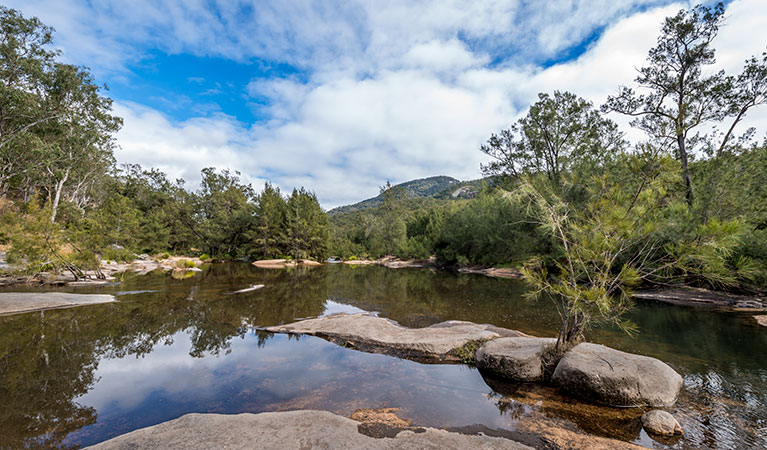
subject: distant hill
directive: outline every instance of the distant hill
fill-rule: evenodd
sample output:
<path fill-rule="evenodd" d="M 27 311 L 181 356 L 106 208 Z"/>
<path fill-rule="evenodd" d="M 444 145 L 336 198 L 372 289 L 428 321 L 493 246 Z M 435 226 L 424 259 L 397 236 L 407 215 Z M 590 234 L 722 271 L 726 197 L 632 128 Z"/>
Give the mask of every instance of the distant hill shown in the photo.
<path fill-rule="evenodd" d="M 393 188 L 403 188 L 410 198 L 433 198 L 443 200 L 452 200 L 473 198 L 482 190 L 483 184 L 492 185 L 494 180 L 490 178 L 486 178 L 468 181 L 461 181 L 448 176 L 436 176 L 427 178 L 412 180 L 393 186 Z M 380 193 L 378 196 L 351 205 L 341 206 L 330 210 L 327 214 L 334 215 L 343 214 L 377 207 L 382 203 L 383 199 Z"/>
<path fill-rule="evenodd" d="M 427 178 L 412 180 L 393 186 L 393 188 L 403 188 L 410 198 L 423 198 L 436 197 L 451 189 L 451 187 L 457 187 L 463 183 L 455 178 L 445 176 L 435 176 Z M 332 215 L 352 212 L 377 207 L 382 203 L 383 197 L 379 194 L 378 196 L 350 205 L 342 206 L 332 209 L 327 213 Z"/>

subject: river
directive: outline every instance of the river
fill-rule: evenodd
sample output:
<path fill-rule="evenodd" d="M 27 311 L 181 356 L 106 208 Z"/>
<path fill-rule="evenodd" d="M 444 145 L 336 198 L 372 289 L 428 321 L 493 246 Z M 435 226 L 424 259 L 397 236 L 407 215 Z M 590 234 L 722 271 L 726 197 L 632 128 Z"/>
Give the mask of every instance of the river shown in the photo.
<path fill-rule="evenodd" d="M 419 269 L 388 269 L 378 266 L 344 266 L 339 264 L 269 271 L 243 263 L 210 265 L 193 277 L 177 281 L 168 274 L 128 275 L 118 283 L 103 287 L 56 289 L 67 292 L 111 293 L 118 297 L 116 303 L 0 317 L 0 448 L 76 448 L 194 412 L 238 413 L 306 409 L 324 409 L 346 416 L 358 408 L 398 407 L 399 415 L 420 426 L 461 427 L 475 424 L 513 430 L 530 421 L 547 420 L 564 427 L 659 448 L 767 448 L 767 331 L 745 313 L 729 313 L 646 302 L 638 303 L 630 318 L 640 327 L 640 334 L 632 338 L 611 327 L 590 332 L 589 340 L 627 351 L 655 357 L 667 362 L 684 377 L 684 390 L 672 411 L 686 431 L 683 439 L 660 442 L 652 440 L 638 425 L 639 409 L 618 410 L 585 404 L 560 395 L 555 389 L 529 384 L 511 385 L 483 377 L 476 369 L 463 365 L 431 365 L 340 347 L 318 338 L 267 334 L 255 328 L 338 312 L 373 312 L 410 327 L 421 327 L 447 320 L 465 320 L 510 328 L 540 336 L 554 336 L 558 320 L 553 304 L 524 298 L 525 286 L 518 281 Z M 248 293 L 229 295 L 251 284 L 263 284 L 267 287 Z"/>

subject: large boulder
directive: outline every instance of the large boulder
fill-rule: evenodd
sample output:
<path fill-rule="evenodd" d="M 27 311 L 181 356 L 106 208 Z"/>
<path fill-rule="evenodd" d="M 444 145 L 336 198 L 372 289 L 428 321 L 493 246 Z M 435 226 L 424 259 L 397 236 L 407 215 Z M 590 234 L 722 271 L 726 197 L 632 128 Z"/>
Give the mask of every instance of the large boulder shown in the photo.
<path fill-rule="evenodd" d="M 670 367 L 657 359 L 623 352 L 601 345 L 583 342 L 567 352 L 557 365 L 552 379 L 555 384 L 572 395 L 588 400 L 612 406 L 624 407 L 643 406 L 668 406 L 674 403 L 683 383 L 682 377 Z"/>
<path fill-rule="evenodd" d="M 455 362 L 462 361 L 458 351 L 468 344 L 506 336 L 527 336 L 522 333 L 489 325 L 460 321 L 449 321 L 422 328 L 410 328 L 404 327 L 391 320 L 361 313 L 359 314 L 338 314 L 300 321 L 295 323 L 264 328 L 268 332 L 312 335 L 324 338 L 340 345 L 370 352 L 385 353 L 424 362 Z"/>
<path fill-rule="evenodd" d="M 663 436 L 672 436 L 682 434 L 683 430 L 677 420 L 668 412 L 660 410 L 653 410 L 644 414 L 641 418 L 642 425 L 647 432 Z"/>
<path fill-rule="evenodd" d="M 555 345 L 557 339 L 551 338 L 525 337 L 508 337 L 488 341 L 479 348 L 476 354 L 476 366 L 481 370 L 487 371 L 506 379 L 514 381 L 540 381 L 543 375 L 542 366 L 542 354 L 546 348 Z"/>

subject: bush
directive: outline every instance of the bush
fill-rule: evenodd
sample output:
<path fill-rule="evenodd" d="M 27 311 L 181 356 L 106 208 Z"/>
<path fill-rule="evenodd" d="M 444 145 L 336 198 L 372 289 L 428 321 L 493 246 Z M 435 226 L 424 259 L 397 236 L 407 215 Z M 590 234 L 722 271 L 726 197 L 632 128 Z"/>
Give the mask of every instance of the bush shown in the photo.
<path fill-rule="evenodd" d="M 118 262 L 129 262 L 133 261 L 137 257 L 134 253 L 126 249 L 122 248 L 113 247 L 109 247 L 104 249 L 101 256 L 103 260 L 104 259 L 110 260 Z"/>
<path fill-rule="evenodd" d="M 181 259 L 177 261 L 176 262 L 176 267 L 179 268 L 187 269 L 196 267 L 196 265 L 194 261 L 187 259 Z"/>

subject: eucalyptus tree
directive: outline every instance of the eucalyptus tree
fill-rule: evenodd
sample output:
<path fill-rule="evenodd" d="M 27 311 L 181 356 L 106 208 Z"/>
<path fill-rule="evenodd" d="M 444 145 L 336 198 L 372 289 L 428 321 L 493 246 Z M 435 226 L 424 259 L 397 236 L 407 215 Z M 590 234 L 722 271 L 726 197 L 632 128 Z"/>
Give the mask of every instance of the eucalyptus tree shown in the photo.
<path fill-rule="evenodd" d="M 673 148 L 680 163 L 685 184 L 687 202 L 692 208 L 694 196 L 689 164 L 696 147 L 706 147 L 711 154 L 718 155 L 733 148 L 733 137 L 737 126 L 752 108 L 767 102 L 767 54 L 747 60 L 743 72 L 737 76 L 727 75 L 723 70 L 709 74 L 705 69 L 716 62 L 713 42 L 724 19 L 724 5 L 720 3 L 714 7 L 698 6 L 690 10 L 682 10 L 674 16 L 665 19 L 656 46 L 649 51 L 646 65 L 640 69 L 635 81 L 640 92 L 623 85 L 616 96 L 610 96 L 603 107 L 603 111 L 613 111 L 634 117 L 632 125 L 648 133 L 655 141 L 656 145 Z M 701 134 L 706 126 L 723 125 L 723 130 Z"/>
<path fill-rule="evenodd" d="M 601 115 L 599 111 L 589 102 L 569 92 L 555 91 L 553 95 L 539 93 L 537 102 L 531 106 L 527 114 L 508 129 L 503 130 L 498 134 L 492 134 L 488 141 L 480 147 L 481 151 L 494 159 L 482 168 L 484 175 L 502 175 L 516 177 L 528 173 L 543 173 L 553 184 L 558 184 L 563 173 L 587 164 L 597 165 L 614 153 L 624 148 L 625 142 L 615 123 Z"/>
<path fill-rule="evenodd" d="M 91 182 L 97 175 L 108 172 L 114 164 L 113 151 L 113 135 L 121 126 L 122 120 L 111 115 L 112 99 L 101 95 L 100 90 L 87 70 L 66 64 L 56 64 L 47 84 L 46 101 L 53 110 L 59 111 L 57 119 L 47 122 L 42 128 L 42 140 L 47 150 L 44 155 L 44 184 L 49 193 L 49 200 L 52 205 L 52 220 L 54 222 L 63 191 L 67 188 L 69 200 L 85 197 Z"/>
<path fill-rule="evenodd" d="M 45 26 L 36 18 L 26 19 L 17 11 L 0 5 L 0 192 L 7 192 L 9 182 L 12 177 L 21 175 L 37 167 L 35 155 L 31 150 L 38 148 L 39 141 L 32 132 L 35 127 L 55 118 L 56 114 L 47 108 L 42 94 L 44 90 L 44 82 L 54 63 L 57 52 L 47 49 L 52 42 L 52 28 Z"/>
<path fill-rule="evenodd" d="M 51 50 L 53 29 L 44 25 L 36 18 L 25 18 L 16 10 L 0 7 L 0 192 L 6 193 L 13 186 L 27 201 L 32 191 L 41 190 L 47 194 L 46 200 L 52 204 L 51 222 L 55 220 L 59 203 L 63 195 L 82 204 L 87 203 L 87 191 L 96 176 L 108 172 L 112 165 L 112 135 L 121 127 L 121 119 L 111 115 L 112 100 L 102 94 L 102 88 L 96 84 L 88 69 L 58 62 L 59 52 Z"/>

